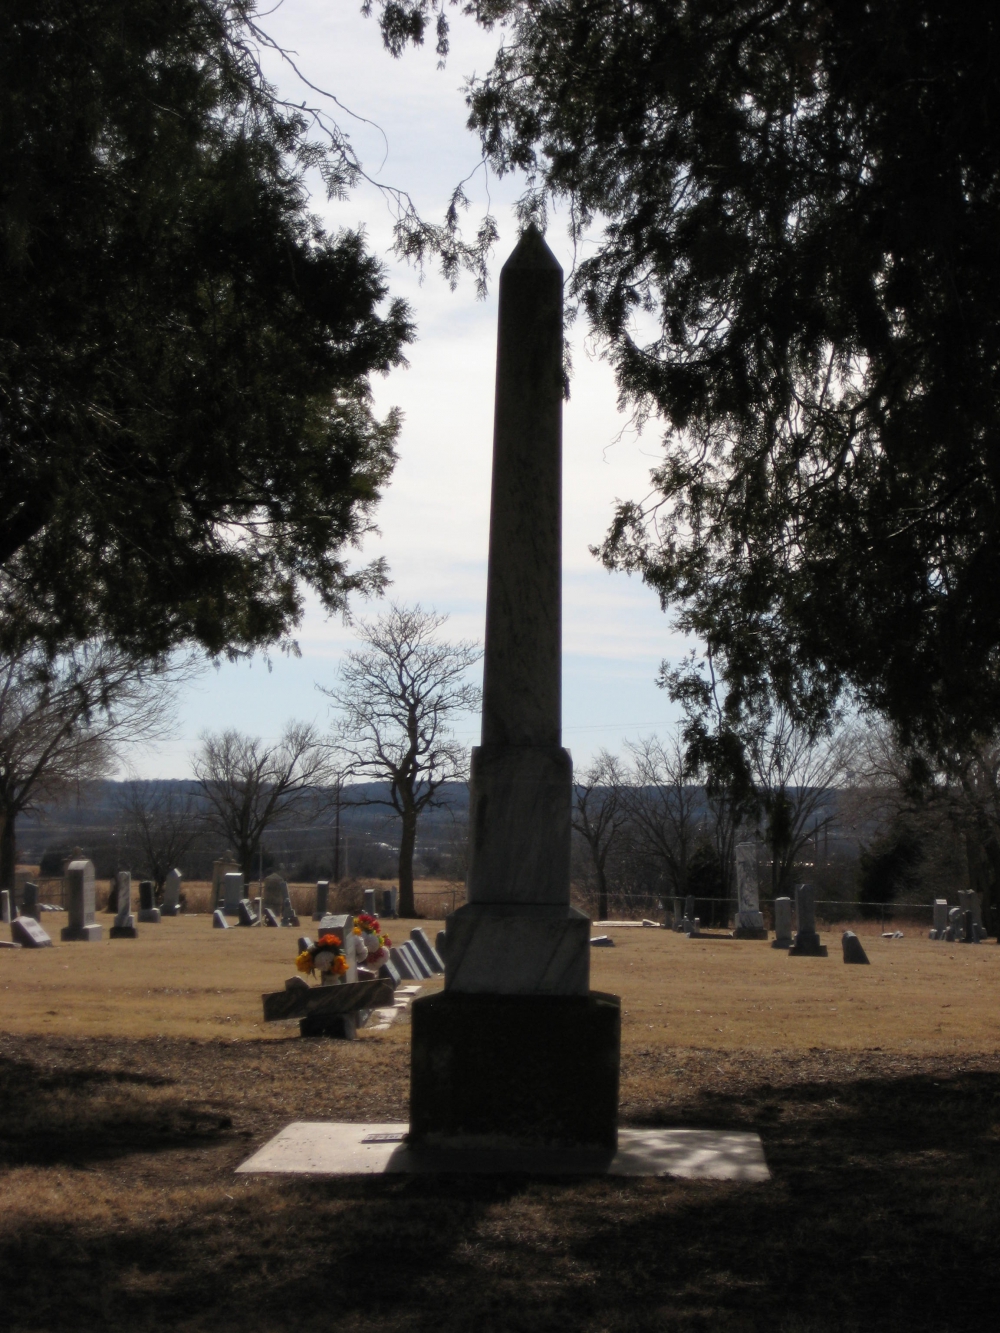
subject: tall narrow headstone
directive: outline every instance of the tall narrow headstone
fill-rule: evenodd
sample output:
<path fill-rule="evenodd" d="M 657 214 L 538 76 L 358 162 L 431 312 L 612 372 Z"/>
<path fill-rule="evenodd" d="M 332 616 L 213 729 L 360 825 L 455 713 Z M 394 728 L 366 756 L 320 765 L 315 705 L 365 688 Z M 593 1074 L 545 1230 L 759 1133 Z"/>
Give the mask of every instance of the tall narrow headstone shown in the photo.
<path fill-rule="evenodd" d="M 792 933 L 791 924 L 792 920 L 791 899 L 786 896 L 780 896 L 774 900 L 774 920 L 775 938 L 772 944 L 772 948 L 789 948 L 792 943 Z"/>
<path fill-rule="evenodd" d="M 269 874 L 264 881 L 262 895 L 262 907 L 266 907 L 280 914 L 287 891 L 287 884 L 279 874 Z"/>
<path fill-rule="evenodd" d="M 297 928 L 300 924 L 299 918 L 295 911 L 291 901 L 287 884 L 285 884 L 283 897 L 281 907 L 281 922 L 282 926 L 292 926 Z"/>
<path fill-rule="evenodd" d="M 735 847 L 738 906 L 733 938 L 742 939 L 767 940 L 767 934 L 759 904 L 759 888 L 756 844 L 743 842 Z"/>
<path fill-rule="evenodd" d="M 947 900 L 943 898 L 935 898 L 933 908 L 933 925 L 928 937 L 934 940 L 944 940 L 948 925 L 948 909 Z"/>
<path fill-rule="evenodd" d="M 366 888 L 363 892 L 363 912 L 374 917 L 377 916 L 376 897 L 374 888 Z"/>
<path fill-rule="evenodd" d="M 37 884 L 31 881 L 25 881 L 23 888 L 23 902 L 22 915 L 33 918 L 36 922 L 40 920 L 40 911 L 38 903 L 38 896 L 39 892 Z"/>
<path fill-rule="evenodd" d="M 116 916 L 109 932 L 110 939 L 128 938 L 132 939 L 137 938 L 138 933 L 131 909 L 131 876 L 129 871 L 119 871 L 116 877 Z"/>
<path fill-rule="evenodd" d="M 175 868 L 169 871 L 165 879 L 161 909 L 162 916 L 172 917 L 178 915 L 180 908 L 180 890 L 182 879 L 182 872 Z"/>
<path fill-rule="evenodd" d="M 312 918 L 315 922 L 321 920 L 323 916 L 327 914 L 328 908 L 329 880 L 319 880 L 316 885 L 316 908 Z"/>
<path fill-rule="evenodd" d="M 794 940 L 788 951 L 789 956 L 828 956 L 827 947 L 821 943 L 815 928 L 815 892 L 812 885 L 803 884 L 796 887 L 796 918 L 797 928 Z"/>
<path fill-rule="evenodd" d="M 685 916 L 685 907 L 683 898 L 676 895 L 673 899 L 673 930 L 680 933 L 683 929 L 683 923 Z"/>
<path fill-rule="evenodd" d="M 390 919 L 396 917 L 397 911 L 398 889 L 394 887 L 382 891 L 382 909 L 381 916 Z"/>
<path fill-rule="evenodd" d="M 0 920 L 5 924 L 10 924 L 13 918 L 13 914 L 10 891 L 3 889 L 0 893 Z"/>
<path fill-rule="evenodd" d="M 228 917 L 238 915 L 239 904 L 244 898 L 244 884 L 242 872 L 229 872 L 224 875 L 222 881 L 222 890 L 223 898 L 222 909 Z"/>
<path fill-rule="evenodd" d="M 612 1150 L 616 1144 L 621 1003 L 589 991 L 590 920 L 570 905 L 572 761 L 561 739 L 561 430 L 563 387 L 562 270 L 535 227 L 528 228 L 500 274 L 500 288 L 481 743 L 472 753 L 470 792 L 471 840 L 467 903 L 446 919 L 445 991 L 416 1001 L 412 1008 L 410 1141 L 562 1143 Z"/>
<path fill-rule="evenodd" d="M 138 918 L 140 923 L 156 924 L 160 922 L 160 913 L 155 901 L 155 886 L 152 880 L 141 880 L 139 886 L 140 900 Z"/>
<path fill-rule="evenodd" d="M 69 923 L 61 932 L 61 940 L 66 941 L 100 941 L 103 928 L 95 922 L 95 889 L 94 866 L 90 860 L 80 859 L 69 863 L 66 872 L 66 881 L 69 917 Z"/>

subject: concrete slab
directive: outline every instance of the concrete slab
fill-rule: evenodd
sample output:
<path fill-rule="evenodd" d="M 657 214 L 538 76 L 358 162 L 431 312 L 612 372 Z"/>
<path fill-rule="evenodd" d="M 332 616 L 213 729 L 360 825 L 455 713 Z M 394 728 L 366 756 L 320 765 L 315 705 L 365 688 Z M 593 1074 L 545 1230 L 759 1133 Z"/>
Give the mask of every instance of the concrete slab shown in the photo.
<path fill-rule="evenodd" d="M 677 1129 L 619 1129 L 617 1151 L 614 1155 L 575 1150 L 461 1149 L 448 1148 L 413 1150 L 406 1145 L 407 1123 L 292 1122 L 237 1169 L 237 1173 L 335 1175 L 399 1173 L 654 1176 L 757 1182 L 771 1179 L 759 1135 L 745 1132 Z"/>

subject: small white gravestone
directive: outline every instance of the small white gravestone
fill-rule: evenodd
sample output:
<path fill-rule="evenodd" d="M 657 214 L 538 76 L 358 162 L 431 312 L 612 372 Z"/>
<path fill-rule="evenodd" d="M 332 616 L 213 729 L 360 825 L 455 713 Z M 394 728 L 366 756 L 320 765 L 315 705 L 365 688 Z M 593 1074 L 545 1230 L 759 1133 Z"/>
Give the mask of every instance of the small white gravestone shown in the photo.
<path fill-rule="evenodd" d="M 162 916 L 175 917 L 180 912 L 180 890 L 182 879 L 182 872 L 175 868 L 169 871 L 165 879 L 161 909 Z"/>
<path fill-rule="evenodd" d="M 736 846 L 735 851 L 738 905 L 734 938 L 743 939 L 767 940 L 767 932 L 759 906 L 759 892 L 756 845 L 751 843 L 743 843 Z"/>
<path fill-rule="evenodd" d="M 933 908 L 933 925 L 928 937 L 933 940 L 944 940 L 948 925 L 948 909 L 947 900 L 943 898 L 935 898 Z"/>
<path fill-rule="evenodd" d="M 93 862 L 81 859 L 70 862 L 66 871 L 66 880 L 69 916 L 69 924 L 61 930 L 61 939 L 66 942 L 77 941 L 93 942 L 101 939 L 102 927 L 95 922 L 95 878 Z"/>
<path fill-rule="evenodd" d="M 116 877 L 117 896 L 116 901 L 116 915 L 109 933 L 111 939 L 126 938 L 137 938 L 138 933 L 131 909 L 131 876 L 129 871 L 119 871 Z"/>
<path fill-rule="evenodd" d="M 222 909 L 227 916 L 237 916 L 239 909 L 239 903 L 244 899 L 244 884 L 242 872 L 229 872 L 224 875 L 222 881 L 223 902 Z"/>
<path fill-rule="evenodd" d="M 363 892 L 363 912 L 373 917 L 378 916 L 375 899 L 375 890 L 372 888 L 366 888 Z"/>
<path fill-rule="evenodd" d="M 327 914 L 320 923 L 319 937 L 328 933 L 333 933 L 341 939 L 348 970 L 343 976 L 345 982 L 358 982 L 357 967 L 358 963 L 357 952 L 357 938 L 354 934 L 354 921 L 353 914 Z"/>
<path fill-rule="evenodd" d="M 792 943 L 792 908 L 791 899 L 785 895 L 774 899 L 774 920 L 775 938 L 772 944 L 772 948 L 789 948 Z"/>

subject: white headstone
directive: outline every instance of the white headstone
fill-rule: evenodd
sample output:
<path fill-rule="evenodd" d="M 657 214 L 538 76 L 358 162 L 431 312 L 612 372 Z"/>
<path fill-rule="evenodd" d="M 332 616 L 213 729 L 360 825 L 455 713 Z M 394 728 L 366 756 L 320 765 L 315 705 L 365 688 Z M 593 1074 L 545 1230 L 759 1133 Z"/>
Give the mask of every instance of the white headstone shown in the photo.
<path fill-rule="evenodd" d="M 937 897 L 934 901 L 933 910 L 933 925 L 930 935 L 931 939 L 943 939 L 948 926 L 948 908 L 947 899 Z"/>
<path fill-rule="evenodd" d="M 6 924 L 10 923 L 13 916 L 11 904 L 11 894 L 7 889 L 0 891 L 0 921 Z"/>
<path fill-rule="evenodd" d="M 103 928 L 95 922 L 95 878 L 93 862 L 81 859 L 72 862 L 67 866 L 66 877 L 69 917 L 69 923 L 61 932 L 61 940 L 66 941 L 100 941 Z"/>
<path fill-rule="evenodd" d="M 165 878 L 161 911 L 164 916 L 176 916 L 180 909 L 180 890 L 182 879 L 182 872 L 175 868 L 169 871 Z"/>
<path fill-rule="evenodd" d="M 792 941 L 792 908 L 791 899 L 785 895 L 774 899 L 774 924 L 775 934 L 774 947 L 788 947 Z"/>
<path fill-rule="evenodd" d="M 756 844 L 743 843 L 736 846 L 735 851 L 738 905 L 734 932 L 736 936 L 766 938 L 763 917 L 759 907 L 759 892 Z"/>
<path fill-rule="evenodd" d="M 131 876 L 129 871 L 119 871 L 116 877 L 117 893 L 117 908 L 114 923 L 115 928 L 135 928 L 135 920 L 131 910 Z"/>

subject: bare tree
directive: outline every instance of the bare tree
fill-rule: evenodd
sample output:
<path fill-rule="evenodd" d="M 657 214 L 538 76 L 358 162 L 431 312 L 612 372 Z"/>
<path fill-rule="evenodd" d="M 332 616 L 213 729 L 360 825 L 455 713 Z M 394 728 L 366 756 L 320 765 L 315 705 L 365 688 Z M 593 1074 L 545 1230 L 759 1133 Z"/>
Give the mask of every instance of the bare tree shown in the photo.
<path fill-rule="evenodd" d="M 829 806 L 831 790 L 845 775 L 850 744 L 846 733 L 818 736 L 795 724 L 784 710 L 778 709 L 766 725 L 754 730 L 748 739 L 747 747 L 760 813 L 763 817 L 763 836 L 771 855 L 773 896 L 790 893 L 795 861 L 803 846 L 834 819 L 834 813 Z"/>
<path fill-rule="evenodd" d="M 597 920 L 606 920 L 608 915 L 608 889 L 606 868 L 609 854 L 629 819 L 626 791 L 627 776 L 619 758 L 603 749 L 574 787 L 574 804 L 572 826 L 582 836 L 588 847 L 597 879 L 598 897 Z"/>
<path fill-rule="evenodd" d="M 413 886 L 413 862 L 418 820 L 422 811 L 436 802 L 436 794 L 444 782 L 464 780 L 467 774 L 467 752 L 448 731 L 452 717 L 478 709 L 481 691 L 464 677 L 481 656 L 481 649 L 471 642 L 443 643 L 438 636 L 447 616 L 395 604 L 375 621 L 360 623 L 359 636 L 365 648 L 347 654 L 341 668 L 341 684 L 323 690 L 339 712 L 336 740 L 347 775 L 387 782 L 390 792 L 385 800 L 374 798 L 369 803 L 389 805 L 401 819 L 398 866 L 400 915 L 416 916 Z"/>
<path fill-rule="evenodd" d="M 663 743 L 656 735 L 626 745 L 633 758 L 633 781 L 627 792 L 628 810 L 635 832 L 662 867 L 669 892 L 681 896 L 688 892 L 688 876 L 690 861 L 703 821 L 700 809 L 702 802 L 701 788 L 696 783 L 697 774 L 688 763 L 680 733 Z"/>
<path fill-rule="evenodd" d="M 248 881 L 252 874 L 253 860 L 266 830 L 327 799 L 326 787 L 333 773 L 329 743 L 321 739 L 315 725 L 290 722 L 277 742 L 272 745 L 232 729 L 220 733 L 203 733 L 200 751 L 193 757 L 193 771 L 205 797 L 204 826 L 225 838 Z"/>
<path fill-rule="evenodd" d="M 172 717 L 168 704 L 171 688 L 188 668 L 142 661 L 100 643 L 87 643 L 52 658 L 35 645 L 0 658 L 0 885 L 12 888 L 16 861 L 16 817 L 59 795 L 71 784 L 108 774 L 125 745 L 146 742 L 165 733 Z"/>
<path fill-rule="evenodd" d="M 133 778 L 123 785 L 118 794 L 118 811 L 124 837 L 124 849 L 134 868 L 138 868 L 154 881 L 158 892 L 162 892 L 166 877 L 172 868 L 178 866 L 200 835 L 202 804 L 186 784 L 142 781 Z"/>

